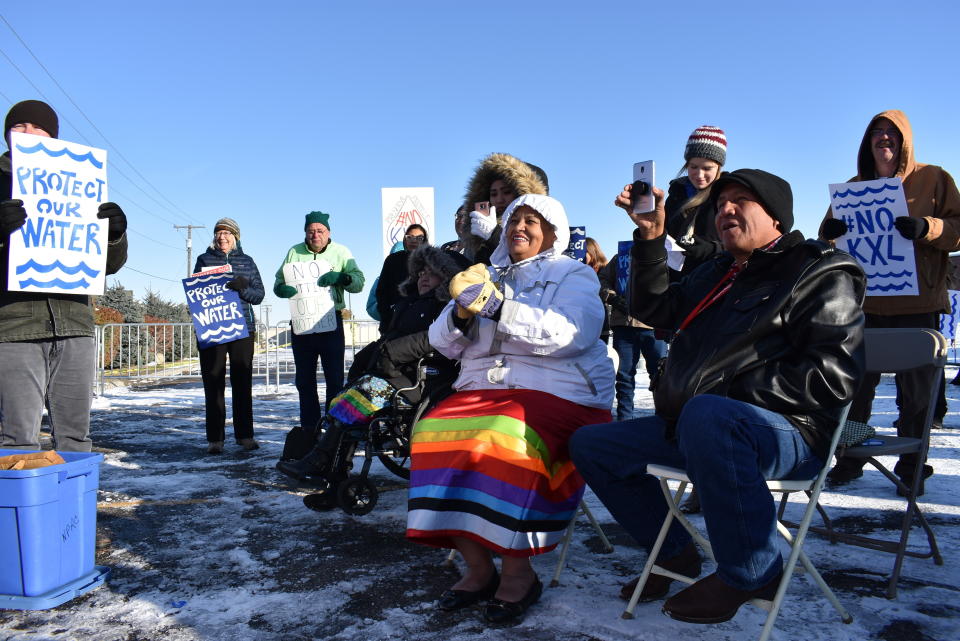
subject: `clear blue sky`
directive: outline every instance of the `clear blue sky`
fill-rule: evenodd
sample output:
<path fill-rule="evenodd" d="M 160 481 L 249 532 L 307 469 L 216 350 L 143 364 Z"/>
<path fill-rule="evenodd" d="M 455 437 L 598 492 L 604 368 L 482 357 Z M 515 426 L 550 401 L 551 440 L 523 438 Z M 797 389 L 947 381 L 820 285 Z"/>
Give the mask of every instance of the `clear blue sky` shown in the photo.
<path fill-rule="evenodd" d="M 709 123 L 725 129 L 729 143 L 727 169 L 758 167 L 784 176 L 794 187 L 797 228 L 812 236 L 828 203 L 827 185 L 854 175 L 856 149 L 870 116 L 886 108 L 901 108 L 913 122 L 917 159 L 960 174 L 959 8 L 955 2 L 659 2 L 337 2 L 168 1 L 161 3 L 51 1 L 3 3 L 0 13 L 70 97 L 62 92 L 5 23 L 0 23 L 0 111 L 27 97 L 45 99 L 61 114 L 61 137 L 110 150 L 111 198 L 123 206 L 130 220 L 130 259 L 117 278 L 140 298 L 149 287 L 166 299 L 180 299 L 186 266 L 184 236 L 172 224 L 204 224 L 194 241 L 194 256 L 208 244 L 215 220 L 226 215 L 240 222 L 244 250 L 256 260 L 268 289 L 287 248 L 302 240 L 303 214 L 316 208 L 331 213 L 332 237 L 351 249 L 371 283 L 381 269 L 380 187 L 434 186 L 440 242 L 454 238 L 452 217 L 478 159 L 494 151 L 510 153 L 545 168 L 553 195 L 564 203 L 573 224 L 584 224 L 609 255 L 632 232 L 628 218 L 611 204 L 637 160 L 656 159 L 661 186 L 680 169 L 685 139 L 696 126 Z M 268 293 L 272 321 L 288 317 L 287 304 Z M 365 295 L 352 297 L 353 309 L 363 311 Z"/>

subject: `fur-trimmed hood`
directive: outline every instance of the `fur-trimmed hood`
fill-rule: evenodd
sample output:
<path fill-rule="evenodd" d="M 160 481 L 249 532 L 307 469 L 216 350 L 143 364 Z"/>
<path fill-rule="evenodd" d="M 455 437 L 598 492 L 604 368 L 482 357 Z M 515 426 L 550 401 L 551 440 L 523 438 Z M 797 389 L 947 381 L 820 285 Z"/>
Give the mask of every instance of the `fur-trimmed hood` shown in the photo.
<path fill-rule="evenodd" d="M 509 184 L 518 196 L 529 194 L 549 195 L 549 188 L 547 175 L 541 168 L 504 153 L 493 153 L 482 160 L 469 183 L 463 204 L 469 212 L 473 210 L 475 203 L 489 200 L 490 185 L 500 178 Z M 497 212 L 498 222 L 503 212 Z"/>
<path fill-rule="evenodd" d="M 434 290 L 437 298 L 444 302 L 450 299 L 449 288 L 450 280 L 458 273 L 468 268 L 471 263 L 461 254 L 429 245 L 425 245 L 417 249 L 410 254 L 408 261 L 408 277 L 398 286 L 402 296 L 418 296 L 417 283 L 419 272 L 425 267 L 442 276 L 442 283 Z"/>

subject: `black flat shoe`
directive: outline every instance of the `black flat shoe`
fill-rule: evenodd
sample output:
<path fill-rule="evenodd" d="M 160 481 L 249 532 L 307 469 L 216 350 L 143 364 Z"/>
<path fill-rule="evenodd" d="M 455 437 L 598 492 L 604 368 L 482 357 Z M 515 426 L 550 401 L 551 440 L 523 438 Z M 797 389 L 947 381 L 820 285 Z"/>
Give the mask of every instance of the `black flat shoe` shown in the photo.
<path fill-rule="evenodd" d="M 519 602 L 509 602 L 498 599 L 494 599 L 485 606 L 483 615 L 486 621 L 496 624 L 512 622 L 519 622 L 529 607 L 538 601 L 542 593 L 543 585 L 537 577 L 535 581 Z"/>
<path fill-rule="evenodd" d="M 438 600 L 437 605 L 440 610 L 447 611 L 455 611 L 474 604 L 484 600 L 492 598 L 499 586 L 500 577 L 496 569 L 487 583 L 482 589 L 476 591 L 456 590 L 447 590 L 443 592 Z"/>
<path fill-rule="evenodd" d="M 320 512 L 326 512 L 338 507 L 337 490 L 336 486 L 330 486 L 326 491 L 307 495 L 303 497 L 303 502 L 306 507 L 312 510 Z"/>

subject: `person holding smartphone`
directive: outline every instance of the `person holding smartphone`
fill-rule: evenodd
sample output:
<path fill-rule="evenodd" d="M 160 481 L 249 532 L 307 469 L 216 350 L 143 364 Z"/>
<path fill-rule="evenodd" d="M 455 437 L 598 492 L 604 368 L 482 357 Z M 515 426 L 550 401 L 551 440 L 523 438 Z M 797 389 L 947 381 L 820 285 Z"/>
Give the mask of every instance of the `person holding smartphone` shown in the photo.
<path fill-rule="evenodd" d="M 490 264 L 491 256 L 499 243 L 501 235 L 501 217 L 507 206 L 517 197 L 527 194 L 549 195 L 548 178 L 542 169 L 508 154 L 494 153 L 486 157 L 477 168 L 469 184 L 463 205 L 469 213 L 470 235 L 462 242 L 464 255 L 474 263 Z"/>

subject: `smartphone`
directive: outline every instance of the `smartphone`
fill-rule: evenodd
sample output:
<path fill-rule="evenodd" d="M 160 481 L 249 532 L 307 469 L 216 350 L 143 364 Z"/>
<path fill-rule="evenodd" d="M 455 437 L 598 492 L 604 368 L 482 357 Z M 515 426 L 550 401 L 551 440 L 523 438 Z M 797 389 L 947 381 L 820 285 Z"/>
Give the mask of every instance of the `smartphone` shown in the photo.
<path fill-rule="evenodd" d="M 474 204 L 474 210 L 486 216 L 490 216 L 490 204 L 487 200 L 483 202 L 479 202 Z"/>
<path fill-rule="evenodd" d="M 655 210 L 655 199 L 652 190 L 655 185 L 655 164 L 653 160 L 634 163 L 633 174 L 634 183 L 639 182 L 645 183 L 649 186 L 643 194 L 635 193 L 632 200 L 633 204 L 632 212 L 635 214 L 648 213 Z M 633 192 L 639 191 L 635 185 Z"/>

